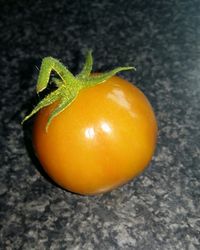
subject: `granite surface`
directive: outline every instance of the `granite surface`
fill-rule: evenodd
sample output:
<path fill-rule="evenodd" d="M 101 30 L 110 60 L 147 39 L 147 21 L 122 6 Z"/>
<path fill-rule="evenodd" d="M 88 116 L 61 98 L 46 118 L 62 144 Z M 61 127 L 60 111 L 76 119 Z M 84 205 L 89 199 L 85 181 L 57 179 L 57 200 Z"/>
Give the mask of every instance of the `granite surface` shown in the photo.
<path fill-rule="evenodd" d="M 0 0 L 0 88 L 1 92 L 0 105 L 0 163 L 0 250 L 21 249 L 56 249 L 89 250 L 96 249 L 105 250 L 118 249 L 122 250 L 135 249 L 140 250 L 159 249 L 163 250 L 184 249 L 191 250 L 200 249 L 200 107 L 200 4 L 199 0 L 142 1 L 138 0 L 120 1 L 66 1 Z M 81 68 L 85 53 L 88 48 L 94 49 L 95 70 L 109 69 L 121 65 L 135 65 L 137 72 L 128 72 L 120 74 L 135 84 L 145 93 L 153 105 L 159 123 L 159 133 L 157 149 L 149 167 L 144 173 L 128 184 L 109 193 L 89 197 L 72 194 L 56 186 L 46 177 L 30 149 L 30 133 L 27 125 L 23 128 L 20 123 L 25 114 L 33 105 L 35 98 L 35 84 L 41 60 L 44 56 L 50 55 L 60 59 L 75 73 Z"/>

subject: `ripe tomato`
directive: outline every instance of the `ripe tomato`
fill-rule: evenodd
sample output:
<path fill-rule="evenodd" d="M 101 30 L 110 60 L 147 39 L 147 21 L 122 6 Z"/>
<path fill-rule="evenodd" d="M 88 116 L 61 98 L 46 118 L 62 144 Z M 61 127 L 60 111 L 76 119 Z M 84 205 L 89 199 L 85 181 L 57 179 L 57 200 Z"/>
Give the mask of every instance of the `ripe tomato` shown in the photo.
<path fill-rule="evenodd" d="M 47 107 L 40 110 L 35 119 L 33 130 L 33 144 L 38 158 L 47 173 L 57 184 L 70 191 L 84 195 L 101 193 L 108 191 L 129 181 L 143 171 L 150 161 L 155 149 L 157 133 L 157 125 L 155 115 L 149 102 L 143 93 L 136 87 L 120 77 L 114 76 L 107 80 L 101 84 L 81 90 L 78 96 L 71 105 L 52 120 L 47 133 L 45 129 L 49 115 L 58 103 L 51 104 Z"/>

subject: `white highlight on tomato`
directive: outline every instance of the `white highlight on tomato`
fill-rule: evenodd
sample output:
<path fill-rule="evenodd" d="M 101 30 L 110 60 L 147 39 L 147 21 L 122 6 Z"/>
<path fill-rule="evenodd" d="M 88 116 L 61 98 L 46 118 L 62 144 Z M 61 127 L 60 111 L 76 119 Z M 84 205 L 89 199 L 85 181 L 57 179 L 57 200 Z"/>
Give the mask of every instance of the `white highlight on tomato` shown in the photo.
<path fill-rule="evenodd" d="M 110 134 L 112 131 L 111 127 L 107 124 L 109 123 L 103 122 L 102 121 L 101 128 L 105 133 Z"/>
<path fill-rule="evenodd" d="M 93 139 L 95 135 L 95 132 L 93 127 L 88 127 L 90 128 L 86 128 L 85 132 L 85 136 L 89 139 Z"/>

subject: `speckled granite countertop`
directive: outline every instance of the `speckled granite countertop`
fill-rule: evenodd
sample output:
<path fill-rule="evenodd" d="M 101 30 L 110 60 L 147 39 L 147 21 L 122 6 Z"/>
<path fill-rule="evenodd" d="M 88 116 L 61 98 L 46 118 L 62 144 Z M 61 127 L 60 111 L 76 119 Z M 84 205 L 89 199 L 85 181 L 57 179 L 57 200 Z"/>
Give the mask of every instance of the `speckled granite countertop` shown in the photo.
<path fill-rule="evenodd" d="M 157 249 L 165 250 L 182 249 L 200 249 L 200 111 L 199 107 L 200 95 L 200 6 L 199 0 L 139 1 L 97 1 L 40 1 L 5 1 L 0 1 L 0 87 L 1 91 L 0 106 L 1 125 L 0 130 L 1 163 L 0 172 L 0 249 L 77 249 L 85 250 L 98 249 L 102 250 L 117 249 L 127 250 L 132 249 L 142 250 Z M 34 97 L 35 83 L 41 60 L 44 56 L 51 55 L 59 58 L 75 72 L 81 68 L 87 48 L 93 48 L 95 60 L 95 69 L 105 69 L 120 65 L 129 64 L 137 67 L 137 73 L 129 72 L 123 73 L 126 78 L 135 83 L 149 98 L 155 110 L 159 125 L 159 135 L 156 153 L 148 169 L 140 176 L 130 183 L 109 193 L 91 197 L 85 197 L 69 193 L 57 187 L 43 175 L 37 162 L 31 153 L 26 131 L 20 124 L 21 119 L 30 107 Z"/>

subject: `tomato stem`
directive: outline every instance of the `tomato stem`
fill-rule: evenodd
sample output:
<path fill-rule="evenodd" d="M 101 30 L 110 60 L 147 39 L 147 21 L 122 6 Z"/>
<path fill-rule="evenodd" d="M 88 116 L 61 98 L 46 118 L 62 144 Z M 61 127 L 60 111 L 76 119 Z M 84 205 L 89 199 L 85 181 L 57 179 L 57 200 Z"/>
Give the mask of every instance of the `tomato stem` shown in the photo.
<path fill-rule="evenodd" d="M 75 76 L 58 60 L 52 57 L 45 57 L 42 61 L 41 67 L 39 73 L 38 79 L 36 87 L 37 94 L 47 88 L 52 71 L 56 72 L 58 76 L 53 78 L 52 81 L 56 84 L 57 89 L 52 92 L 42 99 L 30 113 L 23 119 L 22 123 L 31 117 L 41 109 L 57 101 L 59 103 L 57 107 L 53 110 L 48 119 L 46 126 L 46 132 L 52 120 L 52 119 L 65 109 L 74 101 L 81 89 L 94 86 L 102 83 L 119 72 L 127 70 L 136 69 L 133 67 L 119 67 L 105 73 L 101 73 L 97 75 L 91 75 L 93 63 L 92 51 L 90 50 L 87 54 L 85 63 L 83 68 L 81 72 L 76 76 Z"/>

